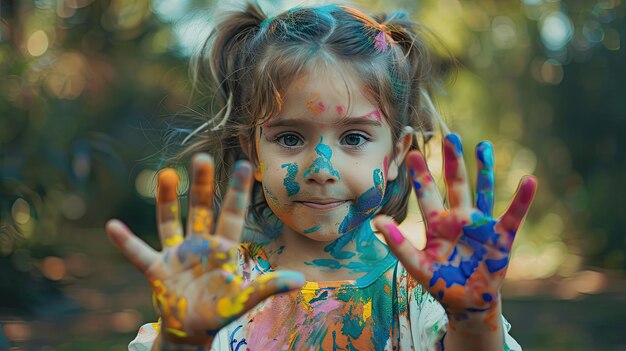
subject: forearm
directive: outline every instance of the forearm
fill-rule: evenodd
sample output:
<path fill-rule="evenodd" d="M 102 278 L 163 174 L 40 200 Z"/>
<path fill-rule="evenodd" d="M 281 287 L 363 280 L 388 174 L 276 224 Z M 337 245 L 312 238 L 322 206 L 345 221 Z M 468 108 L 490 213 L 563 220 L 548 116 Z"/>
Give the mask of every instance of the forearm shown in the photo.
<path fill-rule="evenodd" d="M 504 330 L 501 319 L 501 304 L 499 301 L 492 310 L 485 312 L 472 312 L 468 314 L 466 319 L 455 318 L 454 316 L 449 316 L 448 329 L 443 341 L 445 350 L 465 350 L 469 351 L 474 350 L 489 351 L 494 350 L 503 350 L 504 342 Z"/>

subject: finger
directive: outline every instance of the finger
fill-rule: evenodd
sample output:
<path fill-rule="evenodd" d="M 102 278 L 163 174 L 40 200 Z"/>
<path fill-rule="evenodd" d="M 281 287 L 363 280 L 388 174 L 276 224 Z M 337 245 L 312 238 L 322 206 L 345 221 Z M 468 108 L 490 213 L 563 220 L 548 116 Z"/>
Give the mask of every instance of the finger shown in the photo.
<path fill-rule="evenodd" d="M 537 181 L 535 177 L 531 176 L 527 176 L 522 179 L 511 203 L 499 221 L 505 232 L 514 237 L 522 221 L 527 213 L 534 196 L 537 186 Z"/>
<path fill-rule="evenodd" d="M 192 160 L 192 181 L 189 192 L 189 209 L 187 223 L 187 230 L 189 234 L 197 234 L 201 235 L 209 233 L 212 227 L 213 218 L 214 166 L 212 157 L 207 154 L 202 153 L 194 156 Z"/>
<path fill-rule="evenodd" d="M 221 212 L 217 223 L 216 234 L 224 238 L 237 242 L 239 242 L 245 222 L 245 218 L 250 199 L 250 195 L 252 184 L 252 168 L 248 161 L 238 161 L 233 168 L 228 189 L 221 208 Z"/>
<path fill-rule="evenodd" d="M 427 251 L 420 251 L 414 248 L 405 238 L 395 223 L 389 218 L 385 216 L 378 216 L 373 220 L 375 228 L 383 234 L 390 249 L 410 274 L 421 284 L 426 287 L 430 286 L 430 281 L 432 277 L 432 267 L 435 262 L 434 258 L 429 255 Z"/>
<path fill-rule="evenodd" d="M 476 199 L 476 207 L 485 215 L 491 217 L 493 216 L 494 199 L 494 161 L 493 148 L 490 142 L 484 141 L 477 145 L 476 150 L 476 156 L 478 165 L 477 170 Z"/>
<path fill-rule="evenodd" d="M 420 207 L 427 218 L 434 214 L 438 213 L 445 210 L 441 196 L 428 168 L 425 160 L 422 154 L 418 151 L 412 151 L 406 156 L 406 161 Z"/>
<path fill-rule="evenodd" d="M 453 133 L 446 136 L 443 143 L 444 155 L 444 171 L 447 188 L 447 193 L 451 209 L 460 209 L 469 211 L 471 208 L 471 197 L 465 164 L 463 157 L 463 150 L 460 138 L 457 134 Z"/>
<path fill-rule="evenodd" d="M 168 168 L 159 172 L 157 182 L 157 202 L 156 206 L 157 214 L 157 224 L 160 241 L 163 248 L 175 246 L 183 241 L 183 231 L 180 218 L 180 209 L 177 190 L 179 181 L 178 173 L 174 169 Z"/>
<path fill-rule="evenodd" d="M 110 239 L 124 256 L 141 272 L 145 272 L 158 257 L 158 253 L 148 245 L 133 234 L 122 222 L 113 219 L 108 221 L 105 226 L 105 229 Z"/>

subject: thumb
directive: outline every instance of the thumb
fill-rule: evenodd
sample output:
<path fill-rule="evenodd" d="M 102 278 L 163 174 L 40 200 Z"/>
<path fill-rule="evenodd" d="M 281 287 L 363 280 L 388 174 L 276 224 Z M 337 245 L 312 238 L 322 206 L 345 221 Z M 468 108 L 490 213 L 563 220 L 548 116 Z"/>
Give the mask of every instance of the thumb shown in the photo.
<path fill-rule="evenodd" d="M 158 255 L 156 251 L 132 233 L 126 225 L 120 221 L 115 219 L 112 219 L 107 222 L 105 226 L 105 230 L 109 238 L 122 254 L 141 272 L 145 272 L 156 259 Z"/>
<path fill-rule="evenodd" d="M 278 271 L 263 274 L 253 281 L 249 286 L 252 290 L 248 300 L 244 303 L 246 311 L 247 310 L 251 309 L 265 299 L 271 296 L 292 290 L 300 288 L 305 284 L 305 279 L 301 273 L 293 271 Z"/>

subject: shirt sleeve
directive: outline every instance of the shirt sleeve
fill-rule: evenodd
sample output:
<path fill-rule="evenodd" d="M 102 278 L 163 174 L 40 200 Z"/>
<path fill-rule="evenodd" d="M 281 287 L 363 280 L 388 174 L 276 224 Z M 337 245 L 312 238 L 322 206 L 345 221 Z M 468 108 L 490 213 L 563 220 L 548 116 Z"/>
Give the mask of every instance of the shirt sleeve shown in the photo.
<path fill-rule="evenodd" d="M 400 315 L 400 343 L 405 345 L 409 344 L 413 347 L 402 347 L 403 351 L 413 349 L 417 351 L 438 351 L 443 350 L 442 342 L 447 330 L 448 322 L 447 316 L 441 304 L 420 285 L 413 281 L 413 280 L 403 268 L 401 268 L 399 284 L 399 290 L 405 290 L 405 296 L 399 299 L 405 298 L 407 300 L 405 316 Z M 510 323 L 502 315 L 501 319 L 503 324 L 505 346 L 503 347 L 505 351 L 511 350 L 518 351 L 523 349 L 509 334 L 511 327 Z M 404 340 L 410 335 L 411 341 Z"/>
<path fill-rule="evenodd" d="M 130 343 L 128 347 L 128 351 L 151 351 L 156 340 L 160 329 L 160 323 L 156 322 L 154 323 L 148 323 L 141 326 L 136 337 Z M 228 350 L 228 342 L 227 327 L 221 329 L 215 337 L 210 350 L 213 351 L 224 351 Z"/>

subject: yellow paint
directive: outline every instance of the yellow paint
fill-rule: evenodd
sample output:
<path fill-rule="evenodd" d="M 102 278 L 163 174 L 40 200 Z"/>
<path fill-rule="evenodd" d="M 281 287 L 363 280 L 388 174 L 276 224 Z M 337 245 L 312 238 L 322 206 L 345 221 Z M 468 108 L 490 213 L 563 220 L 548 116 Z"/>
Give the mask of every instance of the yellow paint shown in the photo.
<path fill-rule="evenodd" d="M 314 298 L 315 298 L 316 295 L 316 291 L 319 290 L 319 284 L 316 282 L 308 282 L 301 288 L 301 293 L 303 297 L 303 301 L 306 307 L 309 307 L 309 301 Z"/>
<path fill-rule="evenodd" d="M 193 226 L 193 228 L 194 232 L 199 233 L 197 232 L 202 232 L 207 228 L 207 224 L 208 212 L 206 209 L 197 209 L 195 212 L 195 220 Z"/>
<path fill-rule="evenodd" d="M 180 298 L 177 304 L 178 317 L 181 321 L 182 320 L 186 318 L 186 314 L 187 302 L 185 298 Z"/>
<path fill-rule="evenodd" d="M 174 204 L 170 206 L 170 212 L 174 214 L 178 214 L 178 210 L 179 210 L 178 204 Z"/>
<path fill-rule="evenodd" d="M 184 240 L 182 236 L 180 235 L 174 235 L 167 238 L 165 238 L 165 243 L 164 243 L 166 247 L 170 247 L 175 246 L 183 242 Z"/>
<path fill-rule="evenodd" d="M 223 297 L 218 300 L 217 305 L 217 310 L 219 315 L 224 318 L 228 319 L 235 316 L 239 315 L 243 311 L 245 302 L 247 302 L 249 297 L 254 291 L 252 287 L 248 287 L 245 289 L 233 299 L 227 297 Z"/>
<path fill-rule="evenodd" d="M 214 253 L 216 254 L 214 255 L 217 260 L 225 260 L 227 257 L 226 253 L 222 252 L 216 252 L 218 253 Z"/>
<path fill-rule="evenodd" d="M 159 333 L 160 328 L 160 324 L 158 323 L 151 323 L 151 325 L 157 334 L 158 333 Z"/>
<path fill-rule="evenodd" d="M 363 320 L 365 321 L 371 317 L 372 313 L 372 301 L 370 300 L 364 305 L 363 306 Z"/>
<path fill-rule="evenodd" d="M 169 333 L 175 335 L 173 336 L 182 337 L 180 338 L 188 336 L 187 335 L 187 333 L 181 330 L 176 329 L 167 327 L 164 329 Z"/>

